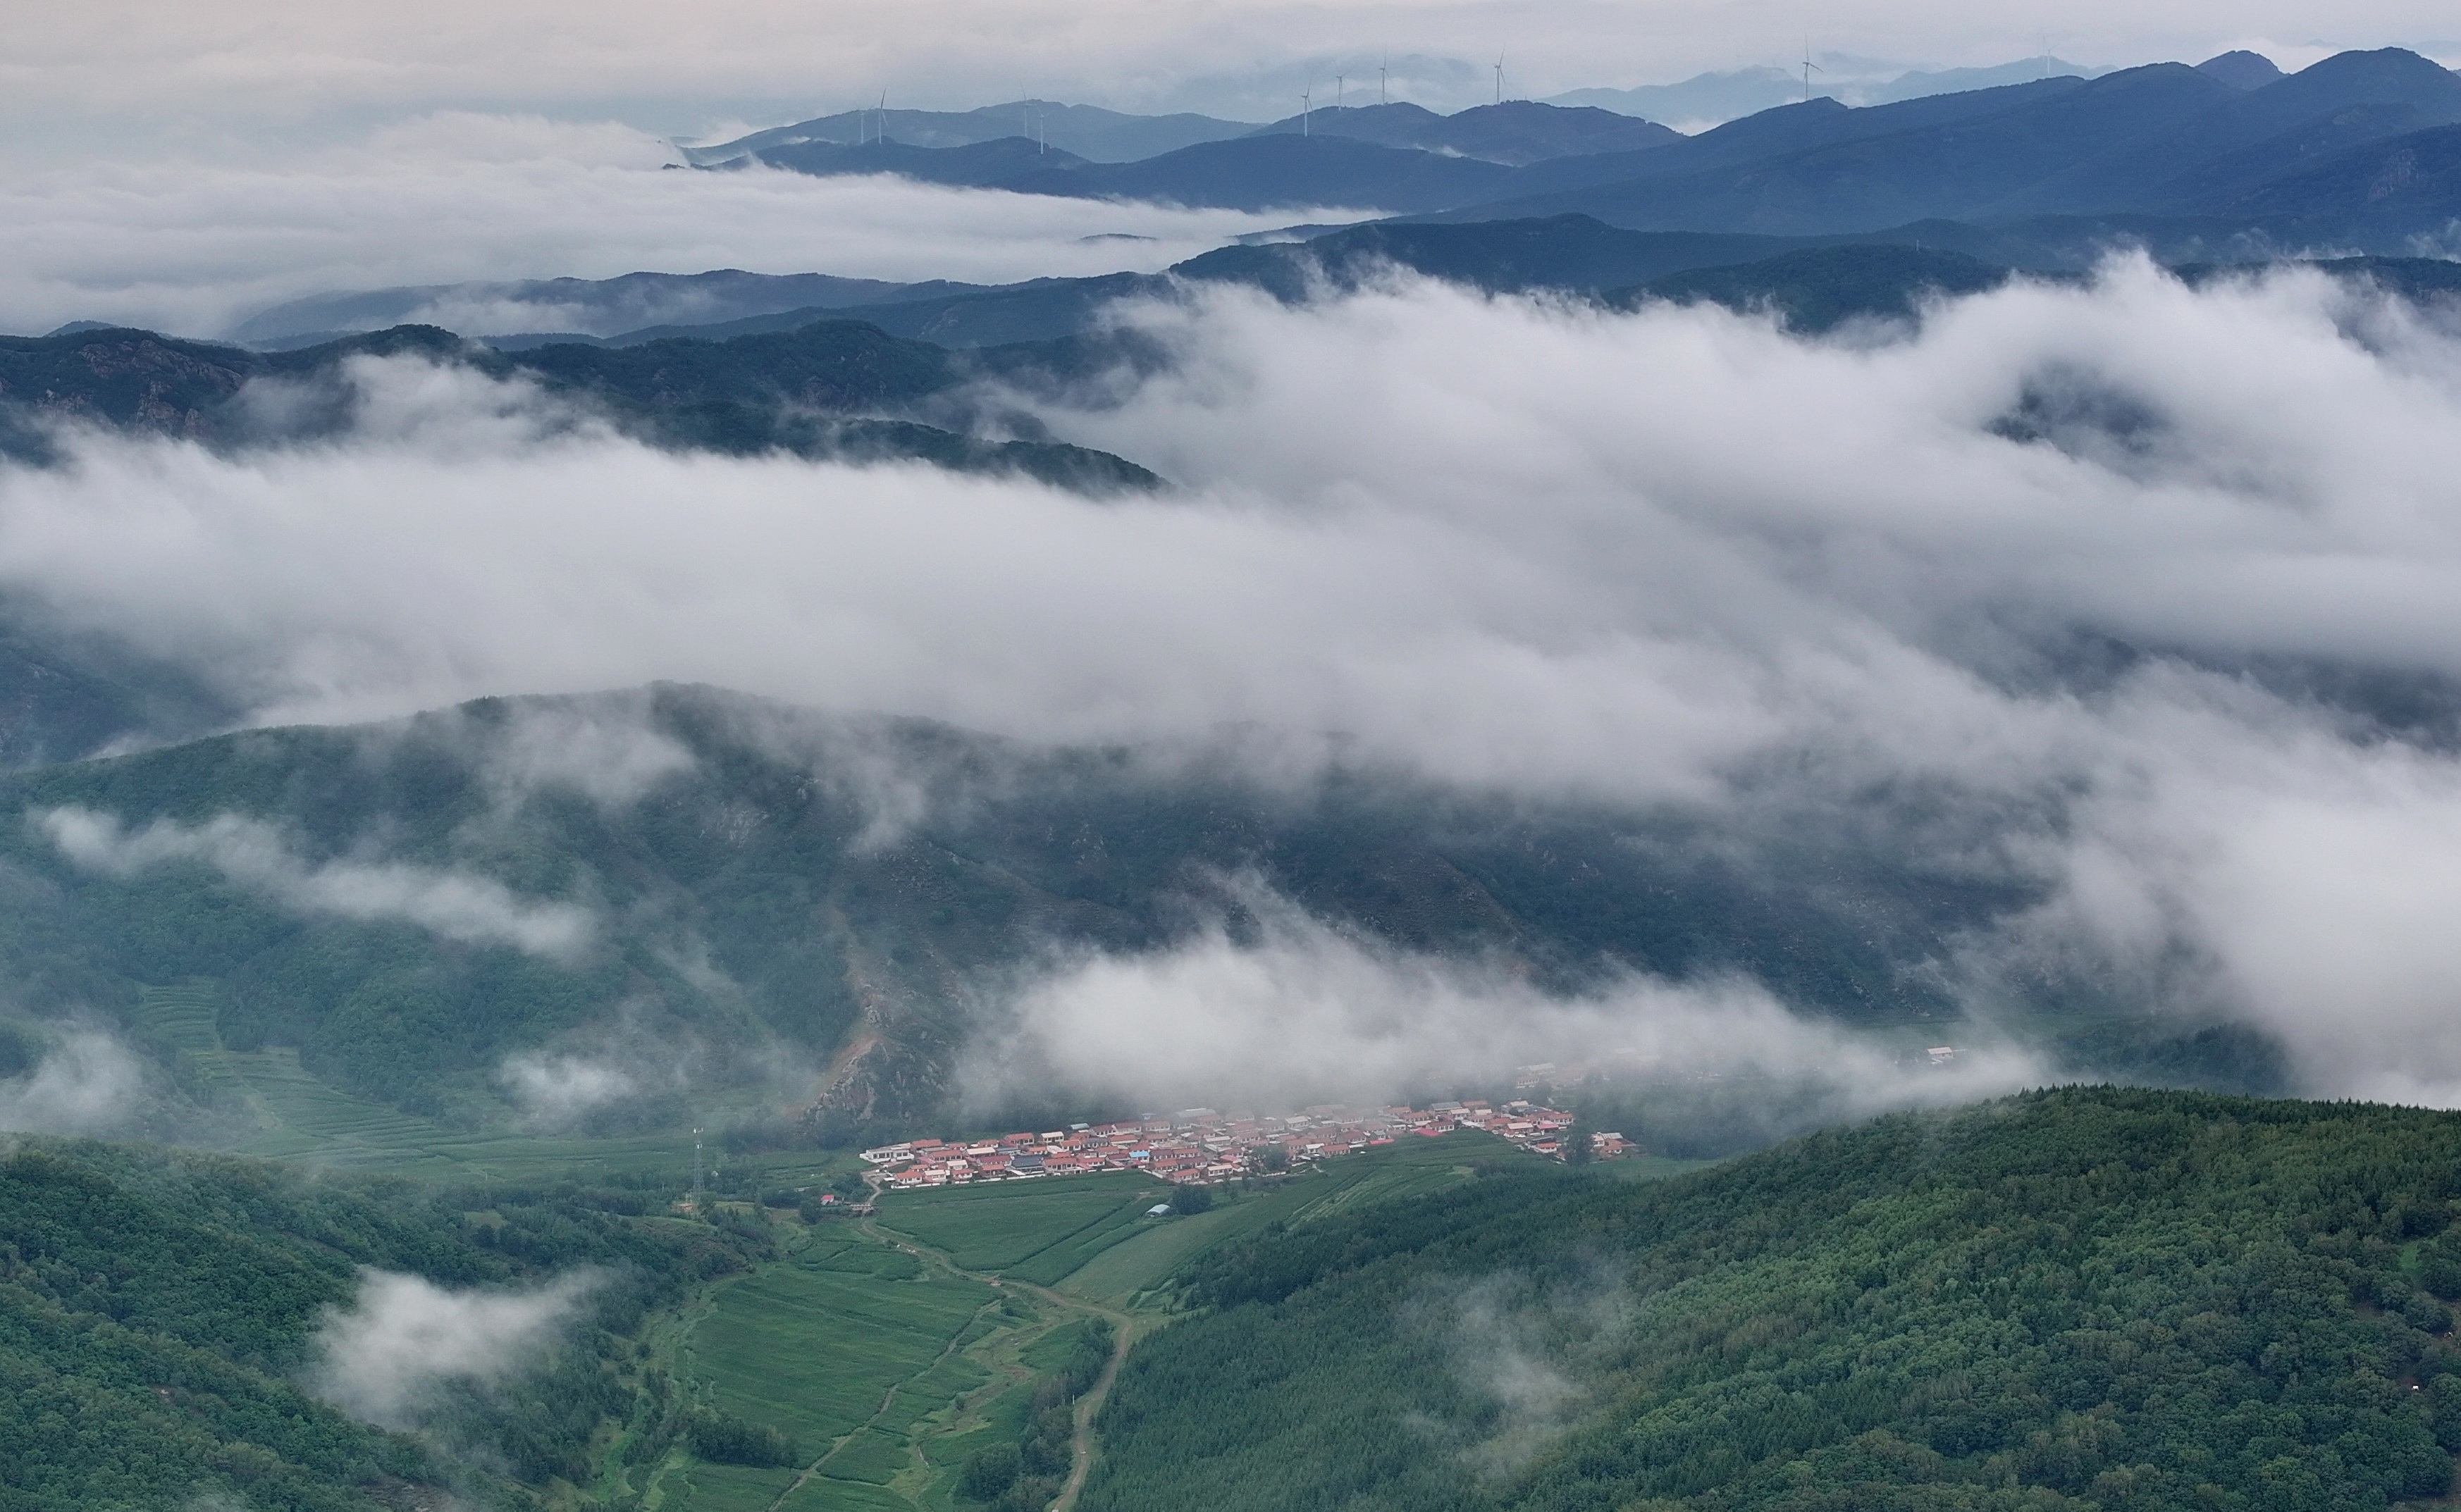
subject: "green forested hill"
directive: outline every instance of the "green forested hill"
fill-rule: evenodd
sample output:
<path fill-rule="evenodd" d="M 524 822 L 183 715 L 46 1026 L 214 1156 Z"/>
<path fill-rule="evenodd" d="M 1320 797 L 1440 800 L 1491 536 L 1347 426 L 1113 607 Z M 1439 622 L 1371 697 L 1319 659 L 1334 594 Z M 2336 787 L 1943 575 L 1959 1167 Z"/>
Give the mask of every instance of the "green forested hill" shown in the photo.
<path fill-rule="evenodd" d="M 698 1095 L 867 1046 L 830 1080 L 829 1105 L 858 1117 L 900 1118 L 935 1106 L 982 973 L 1014 969 L 1058 939 L 1119 950 L 1155 948 L 1188 926 L 1190 898 L 1237 911 L 1223 877 L 1252 874 L 1311 911 L 1412 948 L 1514 959 L 1549 985 L 1573 989 L 1625 964 L 1679 976 L 1735 966 L 1806 1004 L 1856 1019 L 1947 1011 L 1896 969 L 1963 924 L 2025 900 L 1868 854 L 1807 854 L 1801 865 L 1751 871 L 1700 840 L 1697 820 L 1569 805 L 1520 807 L 1371 772 L 1339 773 L 1302 795 L 1220 770 L 1148 767 L 1127 751 L 1024 748 L 928 722 L 825 718 L 704 689 L 670 687 L 602 698 L 494 700 L 381 727 L 256 732 L 0 777 L 0 967 L 26 1010 L 110 1012 L 203 1104 L 216 1107 L 227 1056 L 289 1056 L 264 1075 L 308 1073 L 361 1097 L 463 1127 L 503 1117 L 503 1057 L 540 1048 L 627 1057 L 643 1092 L 673 1095 L 685 1058 Z M 587 920 L 563 948 L 524 947 L 523 921 Z M 78 860 L 55 824 L 70 814 L 100 849 Z M 776 1096 L 811 1097 L 810 1072 Z"/>
<path fill-rule="evenodd" d="M 2448 1301 L 2461 1295 L 2461 1117 L 2423 1111 L 2099 1089 L 2037 1093 L 1947 1116 L 1908 1116 L 1805 1139 L 1705 1174 L 1644 1187 L 1567 1175 L 1499 1180 L 1258 1238 L 1200 1266 L 1189 1291 L 1211 1309 L 1138 1348 L 1101 1422 L 1105 1455 L 1081 1505 L 1103 1512 L 1950 1512 L 1960 1509 L 2302 1512 L 2370 1508 L 2450 1491 L 2461 1436 L 2461 1352 Z"/>
<path fill-rule="evenodd" d="M 469 344 L 436 327 L 404 326 L 275 354 L 108 327 L 43 337 L 0 336 L 0 457 L 45 458 L 52 445 L 32 420 L 62 418 L 226 445 L 318 436 L 345 426 L 353 411 L 340 377 L 352 358 L 413 355 L 500 379 L 525 380 L 599 412 L 653 445 L 741 455 L 777 451 L 854 461 L 920 460 L 962 472 L 1021 476 L 1099 494 L 1145 490 L 1162 481 L 1147 470 L 1109 454 L 1043 439 L 997 439 L 971 434 L 964 405 L 934 405 L 969 383 L 972 371 L 940 346 L 900 338 L 858 320 L 814 319 L 795 330 L 716 340 L 674 338 L 618 348 L 556 343 L 511 354 Z M 279 422 L 242 396 L 257 381 L 296 386 Z M 1006 367 L 1032 367 L 1035 354 L 1009 352 Z"/>
<path fill-rule="evenodd" d="M 707 1225 L 622 1216 L 609 1207 L 641 1210 L 639 1199 L 568 1188 L 475 1193 L 387 1183 L 347 1183 L 221 1157 L 80 1142 L 32 1141 L 0 1154 L 0 1508 L 19 1512 L 236 1505 L 297 1512 L 440 1504 L 432 1487 L 450 1487 L 485 1504 L 519 1505 L 559 1479 L 587 1480 L 588 1444 L 604 1424 L 660 1417 L 663 1395 L 625 1369 L 628 1333 L 648 1307 L 674 1301 L 691 1280 L 737 1267 L 761 1242 Z M 409 1273 L 449 1288 L 516 1286 L 588 1266 L 603 1276 L 569 1338 L 504 1392 L 471 1396 L 431 1417 L 417 1440 L 363 1426 L 309 1395 L 312 1334 L 326 1309 L 352 1305 L 361 1266 Z"/>

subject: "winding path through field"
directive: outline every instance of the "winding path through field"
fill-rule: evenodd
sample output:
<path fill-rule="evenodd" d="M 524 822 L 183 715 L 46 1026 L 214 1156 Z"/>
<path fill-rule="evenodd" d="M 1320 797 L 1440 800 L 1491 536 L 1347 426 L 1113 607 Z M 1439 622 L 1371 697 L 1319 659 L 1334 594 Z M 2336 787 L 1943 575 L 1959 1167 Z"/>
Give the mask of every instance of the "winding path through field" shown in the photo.
<path fill-rule="evenodd" d="M 1118 1375 L 1136 1335 L 1135 1320 L 1127 1314 L 1083 1305 L 1114 1322 L 1115 1346 L 1099 1377 L 1078 1402 L 1074 1420 L 1071 1471 L 1061 1493 L 1053 1502 L 1048 1512 L 1072 1512 L 1090 1472 L 1095 1448 L 1092 1425 Z"/>
<path fill-rule="evenodd" d="M 1110 1323 L 1114 1331 L 1114 1349 L 1095 1383 L 1077 1400 L 1073 1420 L 1070 1473 L 1061 1492 L 1047 1512 L 1072 1512 L 1090 1472 L 1096 1448 L 1093 1424 L 1137 1336 L 1157 1320 L 1065 1295 L 1050 1288 L 959 1267 L 948 1255 L 881 1228 L 871 1216 L 858 1219 L 862 1231 L 930 1265 L 992 1287 L 1025 1292 L 1059 1310 L 1100 1317 Z M 863 1429 L 856 1429 L 805 1469 L 772 1504 L 772 1512 L 783 1505 L 824 1463 Z M 865 1428 L 886 1412 L 896 1393 L 894 1386 Z"/>
<path fill-rule="evenodd" d="M 901 1390 L 946 1359 L 959 1349 L 968 1330 L 959 1329 L 931 1363 L 906 1379 L 893 1383 L 888 1388 L 873 1414 L 854 1428 L 839 1437 L 818 1458 L 802 1469 L 770 1504 L 770 1512 L 778 1512 L 833 1458 L 889 1411 Z M 999 1304 L 995 1298 L 978 1308 L 967 1327 Z M 875 1232 L 876 1237 L 888 1238 Z"/>

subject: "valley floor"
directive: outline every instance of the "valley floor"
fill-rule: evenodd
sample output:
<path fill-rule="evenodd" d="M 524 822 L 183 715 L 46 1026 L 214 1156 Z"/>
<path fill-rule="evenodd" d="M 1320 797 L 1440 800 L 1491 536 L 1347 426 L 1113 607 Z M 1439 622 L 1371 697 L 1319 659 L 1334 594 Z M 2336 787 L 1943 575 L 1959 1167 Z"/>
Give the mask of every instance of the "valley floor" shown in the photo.
<path fill-rule="evenodd" d="M 782 1259 L 717 1283 L 650 1335 L 656 1358 L 696 1403 L 785 1434 L 800 1445 L 799 1464 L 762 1469 L 705 1463 L 678 1447 L 653 1463 L 626 1465 L 624 1439 L 607 1446 L 597 1496 L 649 1512 L 961 1512 L 960 1468 L 975 1450 L 1026 1437 L 1046 1384 L 1092 1324 L 1110 1326 L 1109 1362 L 1071 1406 L 1068 1463 L 1057 1508 L 1071 1507 L 1100 1450 L 1091 1426 L 1129 1345 L 1172 1320 L 1174 1273 L 1212 1247 L 1279 1224 L 1448 1188 L 1471 1179 L 1471 1162 L 1542 1161 L 1477 1131 L 1393 1145 L 1246 1190 L 1225 1189 L 1207 1213 L 1151 1216 L 1172 1188 L 1139 1173 L 883 1196 L 877 1213 L 791 1225 Z"/>

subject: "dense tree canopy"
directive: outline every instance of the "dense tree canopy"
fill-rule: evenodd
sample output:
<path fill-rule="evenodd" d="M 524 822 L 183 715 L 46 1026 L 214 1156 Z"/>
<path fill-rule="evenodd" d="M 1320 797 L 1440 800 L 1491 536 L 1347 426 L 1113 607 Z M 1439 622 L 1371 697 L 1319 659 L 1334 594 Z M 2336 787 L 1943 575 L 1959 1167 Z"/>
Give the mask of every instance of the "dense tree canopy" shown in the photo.
<path fill-rule="evenodd" d="M 676 1299 L 692 1280 L 736 1267 L 758 1249 L 758 1240 L 706 1225 L 610 1212 L 640 1203 L 572 1187 L 476 1191 L 315 1177 L 256 1161 L 82 1142 L 28 1141 L 0 1156 L 0 1510 L 29 1512 L 211 1504 L 213 1499 L 287 1512 L 366 1508 L 388 1482 L 446 1483 L 489 1501 L 523 1501 L 528 1487 L 587 1476 L 586 1449 L 604 1422 L 664 1410 L 655 1394 L 611 1368 L 647 1308 Z M 511 1392 L 444 1400 L 421 1441 L 358 1424 L 303 1391 L 314 1331 L 327 1309 L 353 1304 L 362 1266 L 408 1272 L 450 1288 L 511 1285 L 588 1266 L 606 1277 L 571 1335 Z M 439 1459 L 437 1447 L 473 1451 Z"/>
<path fill-rule="evenodd" d="M 2445 1298 L 2460 1294 L 2461 1117 L 2419 1111 L 2103 1089 L 2059 1091 L 1808 1138 L 1706 1174 L 1652 1186 L 1570 1173 L 1507 1178 L 1259 1238 L 1201 1264 L 1190 1291 L 1209 1310 L 1139 1348 L 1102 1417 L 1106 1456 L 1083 1504 L 1105 1512 L 1335 1508 L 1792 1512 L 1888 1508 L 2361 1509 L 2446 1492 L 2461 1439 L 2461 1355 Z"/>

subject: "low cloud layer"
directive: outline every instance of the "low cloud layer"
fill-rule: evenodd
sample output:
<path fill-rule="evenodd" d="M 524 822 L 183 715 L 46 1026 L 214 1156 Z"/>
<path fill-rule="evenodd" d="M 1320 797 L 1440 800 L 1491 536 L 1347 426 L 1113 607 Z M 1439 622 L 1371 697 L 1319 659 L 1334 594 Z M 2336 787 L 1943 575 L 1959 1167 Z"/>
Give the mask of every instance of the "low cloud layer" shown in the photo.
<path fill-rule="evenodd" d="M 932 715 L 1026 739 L 1235 748 L 1292 782 L 1338 758 L 1522 799 L 1671 808 L 1707 823 L 1741 864 L 1816 824 L 1906 850 L 1935 873 L 2033 893 L 2042 905 L 1930 965 L 1983 1013 L 2086 988 L 2130 1009 L 2254 1024 L 2283 1042 L 2306 1089 L 2461 1103 L 2453 955 L 2436 917 L 2461 820 L 2460 346 L 2446 320 L 2298 272 L 2191 290 L 2144 265 L 2118 264 L 2091 287 L 2016 287 L 1938 308 L 1918 326 L 1813 341 L 1712 309 L 1612 314 L 1403 281 L 1308 310 L 1225 291 L 1137 317 L 1182 355 L 1178 369 L 1097 408 L 1041 407 L 1057 431 L 1159 467 L 1181 492 L 1104 504 L 1028 484 L 931 472 L 660 454 L 588 428 L 505 424 L 528 400 L 466 376 L 407 367 L 387 426 L 334 445 L 230 458 L 170 442 L 76 441 L 64 468 L 0 470 L 0 588 L 218 679 L 270 719 L 381 716 L 483 692 L 586 691 L 674 677 L 823 707 Z M 1639 983 L 1575 1004 L 1294 926 L 1255 947 L 1209 936 L 1159 956 L 1073 962 L 1028 992 L 1022 1023 L 1041 1053 L 1103 1086 L 1168 1088 L 1190 1066 L 1252 1085 L 1349 1072 L 1385 1081 L 1644 1030 L 1686 1055 L 1770 1029 L 1789 1067 L 1835 1049 L 1747 985 Z M 1180 1050 L 1117 1032 L 1152 1002 L 1188 1034 Z M 153 842 L 203 856 L 198 830 Z M 96 831 L 97 855 L 142 838 Z"/>
<path fill-rule="evenodd" d="M 534 1290 L 452 1289 L 414 1275 L 366 1268 L 352 1308 L 328 1310 L 310 1343 L 318 1358 L 309 1383 L 317 1395 L 358 1419 L 396 1429 L 415 1427 L 448 1386 L 497 1387 L 545 1360 L 599 1279 L 594 1273 L 573 1273 Z"/>
<path fill-rule="evenodd" d="M 384 128 L 359 145 L 281 154 L 252 165 L 94 164 L 0 178 L 0 330 L 35 334 L 75 319 L 104 320 L 200 337 L 219 337 L 252 312 L 305 294 L 469 281 L 720 269 L 982 283 L 1162 268 L 1245 232 L 1304 219 L 952 189 L 887 178 L 820 178 L 772 171 L 668 172 L 669 147 L 630 127 L 447 113 Z M 424 312 L 466 330 L 573 330 L 552 308 L 522 312 L 452 306 Z M 1084 240 L 1120 233 L 1151 240 Z"/>
<path fill-rule="evenodd" d="M 1493 1081 L 1518 1064 L 1596 1062 L 1644 1076 L 1748 1075 L 1837 1117 L 1989 1096 L 2039 1080 L 2044 1069 L 2021 1051 L 1969 1049 L 1953 1067 L 1902 1071 L 1888 1051 L 1832 1024 L 1801 1017 L 1745 980 L 1678 984 L 1637 976 L 1578 999 L 1544 994 L 1509 969 L 1413 953 L 1349 937 L 1283 902 L 1250 892 L 1246 902 L 1262 922 L 1262 939 L 1243 944 L 1217 927 L 1171 948 L 1138 955 L 1092 955 L 1062 965 L 1013 995 L 1014 1022 L 979 1042 L 960 1082 L 984 1106 L 1062 1086 L 1160 1108 L 1194 1105 L 1285 1108 L 1330 1100 L 1378 1100 Z"/>
<path fill-rule="evenodd" d="M 120 1130 L 139 1110 L 145 1091 L 142 1063 L 115 1036 L 96 1028 L 72 1027 L 56 1032 L 48 1031 L 34 1066 L 20 1075 L 0 1080 L 0 1131 L 73 1135 L 101 1134 Z"/>
<path fill-rule="evenodd" d="M 132 831 L 113 816 L 66 806 L 35 815 L 33 823 L 70 861 L 84 868 L 122 878 L 171 862 L 203 863 L 231 882 L 291 910 L 365 922 L 401 922 L 450 941 L 508 946 L 545 958 L 569 962 L 587 951 L 596 935 L 594 915 L 579 905 L 521 898 L 494 880 L 474 874 L 392 862 L 342 859 L 312 862 L 295 852 L 277 829 L 260 820 L 225 813 L 196 826 L 160 820 Z"/>
<path fill-rule="evenodd" d="M 588 1054 L 524 1052 L 506 1057 L 498 1077 L 530 1119 L 546 1127 L 565 1127 L 590 1113 L 639 1095 L 642 1083 L 629 1070 L 607 1059 Z"/>
<path fill-rule="evenodd" d="M 800 1092 L 810 1084 L 809 1071 L 797 1056 L 758 1040 L 726 1044 L 714 1054 L 698 1033 L 672 1024 L 662 1028 L 648 1021 L 638 1005 L 624 1007 L 608 1019 L 565 1035 L 551 1045 L 524 1049 L 502 1058 L 494 1079 L 533 1128 L 567 1132 L 613 1113 L 636 1112 L 696 1087 L 768 1078 Z M 738 990 L 700 961 L 677 958 L 670 963 L 715 995 L 728 997 Z M 760 1032 L 747 1023 L 741 1032 L 758 1037 Z"/>
<path fill-rule="evenodd" d="M 1619 1278 L 1602 1271 L 1545 1289 L 1513 1273 L 1426 1283 L 1402 1307 L 1400 1321 L 1404 1331 L 1438 1347 L 1478 1417 L 1476 1431 L 1430 1421 L 1420 1426 L 1438 1443 L 1444 1443 L 1479 1476 L 1512 1477 L 1557 1440 L 1591 1398 L 1584 1377 L 1623 1342 L 1633 1302 Z"/>

